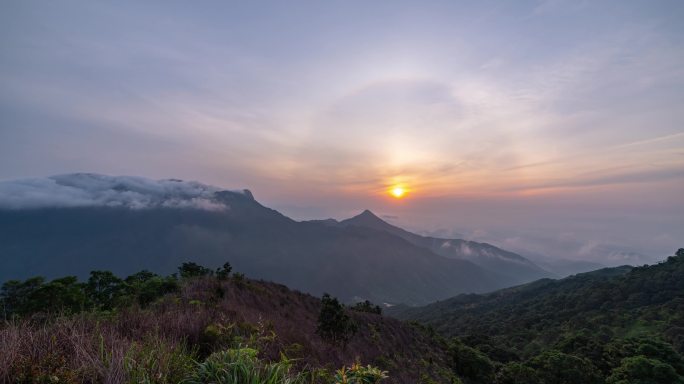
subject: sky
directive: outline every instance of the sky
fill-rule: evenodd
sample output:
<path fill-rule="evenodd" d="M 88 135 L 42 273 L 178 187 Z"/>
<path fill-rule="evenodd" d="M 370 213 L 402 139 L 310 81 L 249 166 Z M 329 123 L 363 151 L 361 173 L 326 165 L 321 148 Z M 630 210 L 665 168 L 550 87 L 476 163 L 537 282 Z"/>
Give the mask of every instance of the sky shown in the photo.
<path fill-rule="evenodd" d="M 528 255 L 600 261 L 607 265 L 656 261 L 684 246 L 684 27 L 683 1 L 277 1 L 129 2 L 71 1 L 45 2 L 5 1 L 0 16 L 0 181 L 80 172 L 194 180 L 228 189 L 249 188 L 260 202 L 296 219 L 344 218 L 369 208 L 391 222 L 422 233 L 486 241 Z M 408 191 L 402 199 L 394 199 L 386 192 L 399 184 Z"/>

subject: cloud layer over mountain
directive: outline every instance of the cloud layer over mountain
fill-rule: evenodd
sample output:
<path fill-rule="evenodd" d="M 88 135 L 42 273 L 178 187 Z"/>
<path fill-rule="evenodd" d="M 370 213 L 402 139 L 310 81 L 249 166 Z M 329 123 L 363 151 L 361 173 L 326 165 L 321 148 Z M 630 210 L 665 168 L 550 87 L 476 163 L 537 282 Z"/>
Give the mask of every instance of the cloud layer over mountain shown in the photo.
<path fill-rule="evenodd" d="M 172 179 L 158 180 L 127 176 L 113 176 L 85 173 L 79 173 L 40 178 L 25 179 L 0 182 L 0 209 L 24 209 L 54 207 L 78 207 L 91 206 L 124 207 L 135 209 L 159 207 L 192 208 L 210 210 L 224 210 L 229 207 L 215 200 L 215 193 L 222 189 L 196 182 Z"/>

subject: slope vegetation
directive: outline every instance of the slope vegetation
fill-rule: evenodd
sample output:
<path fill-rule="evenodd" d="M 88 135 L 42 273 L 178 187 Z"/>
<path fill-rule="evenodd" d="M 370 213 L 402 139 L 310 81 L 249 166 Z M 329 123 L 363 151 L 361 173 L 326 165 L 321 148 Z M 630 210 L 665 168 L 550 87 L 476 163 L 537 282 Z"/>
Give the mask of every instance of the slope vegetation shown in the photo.
<path fill-rule="evenodd" d="M 681 382 L 684 371 L 684 249 L 680 249 L 676 255 L 661 263 L 649 266 L 608 268 L 559 280 L 544 279 L 536 282 L 483 295 L 461 295 L 420 308 L 397 308 L 393 314 L 400 318 L 418 321 L 435 329 L 446 337 L 458 337 L 468 348 L 475 348 L 500 367 L 499 374 L 510 378 L 515 372 L 501 371 L 517 369 L 518 375 L 527 368 L 542 367 L 542 373 L 564 364 L 567 369 L 562 375 L 563 381 L 554 381 L 549 377 L 541 382 L 571 382 L 568 377 L 581 372 L 567 367 L 574 366 L 594 373 L 584 377 L 585 382 L 629 383 L 633 382 L 670 383 Z M 653 381 L 642 381 L 639 375 L 654 376 Z"/>
<path fill-rule="evenodd" d="M 246 279 L 240 273 L 230 276 L 220 271 L 216 277 L 207 275 L 208 269 L 199 268 L 181 270 L 182 278 L 157 276 L 144 271 L 122 280 L 107 272 L 94 272 L 86 283 L 78 283 L 75 278 L 61 278 L 50 282 L 34 279 L 5 283 L 0 297 L 7 320 L 0 325 L 0 382 L 129 383 L 175 383 L 190 377 L 200 378 L 198 382 L 233 383 L 229 381 L 201 379 L 217 360 L 229 358 L 241 352 L 245 358 L 264 362 L 260 369 L 278 367 L 295 372 L 304 370 L 310 374 L 307 383 L 338 383 L 332 379 L 339 368 L 360 363 L 373 365 L 389 374 L 388 383 L 448 382 L 453 378 L 444 347 L 415 327 L 375 313 L 345 309 L 344 314 L 354 329 L 342 344 L 323 337 L 317 330 L 320 324 L 321 300 L 274 283 Z M 253 381 L 257 383 L 300 383 L 300 381 Z"/>

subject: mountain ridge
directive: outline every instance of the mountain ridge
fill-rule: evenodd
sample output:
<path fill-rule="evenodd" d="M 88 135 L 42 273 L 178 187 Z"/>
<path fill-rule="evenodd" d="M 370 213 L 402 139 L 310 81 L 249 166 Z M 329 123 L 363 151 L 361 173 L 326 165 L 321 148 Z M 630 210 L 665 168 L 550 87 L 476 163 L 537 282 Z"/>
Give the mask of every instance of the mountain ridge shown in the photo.
<path fill-rule="evenodd" d="M 41 274 L 50 277 L 69 274 L 85 277 L 90 270 L 107 269 L 121 275 L 145 268 L 158 273 L 171 273 L 180 262 L 195 261 L 215 268 L 227 260 L 251 277 L 282 282 L 296 289 L 318 295 L 328 292 L 346 301 L 366 299 L 381 303 L 423 304 L 463 292 L 484 292 L 514 284 L 514 280 L 478 266 L 469 261 L 445 258 L 390 233 L 357 226 L 340 227 L 311 222 L 298 222 L 254 200 L 251 193 L 217 190 L 200 183 L 87 174 L 79 174 L 71 178 L 11 185 L 0 183 L 0 201 L 17 203 L 17 196 L 37 196 L 43 200 L 58 197 L 65 206 L 45 208 L 45 201 L 30 209 L 0 209 L 0 280 Z M 34 194 L 20 195 L 28 190 Z"/>
<path fill-rule="evenodd" d="M 466 260 L 472 262 L 481 267 L 494 271 L 499 274 L 504 275 L 517 283 L 531 281 L 541 278 L 555 276 L 519 254 L 504 250 L 487 243 L 482 243 L 460 239 L 445 239 L 415 234 L 393 225 L 383 220 L 367 208 L 361 214 L 339 222 L 339 226 L 359 226 L 371 228 L 388 232 L 405 239 L 414 244 L 430 250 L 434 253 L 448 258 Z"/>

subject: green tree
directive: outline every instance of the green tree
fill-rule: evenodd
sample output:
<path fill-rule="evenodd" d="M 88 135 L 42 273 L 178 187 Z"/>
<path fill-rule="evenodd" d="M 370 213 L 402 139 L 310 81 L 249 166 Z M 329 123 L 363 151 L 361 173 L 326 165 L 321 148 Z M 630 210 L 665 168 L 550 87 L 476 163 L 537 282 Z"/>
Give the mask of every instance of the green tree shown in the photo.
<path fill-rule="evenodd" d="M 357 326 L 349 316 L 345 312 L 344 306 L 340 304 L 338 300 L 325 293 L 321 300 L 321 308 L 318 319 L 317 332 L 321 337 L 335 344 L 340 343 L 345 345 L 357 330 Z"/>
<path fill-rule="evenodd" d="M 140 305 L 144 307 L 168 293 L 175 292 L 179 290 L 179 284 L 177 279 L 171 276 L 167 277 L 155 276 L 150 278 L 139 284 L 137 292 L 137 300 Z"/>
<path fill-rule="evenodd" d="M 88 305 L 83 283 L 82 285 L 75 276 L 68 276 L 47 282 L 43 277 L 32 277 L 22 282 L 17 280 L 10 280 L 3 284 L 0 296 L 5 317 L 22 316 L 40 312 L 62 312 L 75 313 L 84 309 Z"/>
<path fill-rule="evenodd" d="M 476 349 L 466 345 L 460 340 L 456 338 L 450 343 L 448 352 L 452 362 L 452 369 L 458 374 L 477 382 L 486 383 L 492 383 L 494 376 L 494 366 L 490 359 L 484 354 Z"/>
<path fill-rule="evenodd" d="M 126 288 L 124 281 L 116 276 L 110 271 L 91 271 L 90 276 L 86 285 L 86 292 L 91 300 L 98 308 L 107 310 L 113 308 L 116 299 L 124 294 Z"/>
<path fill-rule="evenodd" d="M 541 380 L 545 384 L 584 384 L 601 383 L 601 378 L 599 372 L 596 368 L 589 360 L 570 355 L 555 350 L 551 350 L 542 353 L 531 360 L 529 365 L 537 371 Z"/>
<path fill-rule="evenodd" d="M 606 345 L 612 336 L 601 329 L 592 330 L 584 329 L 577 331 L 568 332 L 562 335 L 559 341 L 555 343 L 554 349 L 567 354 L 587 359 L 593 363 L 604 375 L 608 373 L 613 366 L 606 355 Z"/>
<path fill-rule="evenodd" d="M 134 274 L 127 277 L 126 276 L 125 282 L 129 285 L 133 285 L 141 283 L 146 281 L 158 275 L 147 270 L 143 270 Z"/>
<path fill-rule="evenodd" d="M 609 353 L 613 361 L 613 366 L 619 366 L 625 357 L 643 356 L 652 359 L 658 360 L 672 366 L 679 375 L 684 375 L 684 358 L 674 349 L 672 345 L 656 338 L 650 337 L 641 337 L 637 338 L 630 338 L 610 345 Z"/>
<path fill-rule="evenodd" d="M 607 384 L 684 384 L 684 378 L 678 374 L 672 366 L 659 360 L 648 358 L 644 356 L 636 356 L 623 359 L 620 366 L 614 369 L 606 381 Z"/>
<path fill-rule="evenodd" d="M 222 267 L 217 268 L 216 273 L 217 278 L 220 280 L 227 280 L 232 270 L 232 266 L 229 262 L 225 262 Z"/>
<path fill-rule="evenodd" d="M 0 297 L 5 319 L 16 315 L 22 315 L 30 313 L 32 311 L 30 299 L 39 288 L 46 282 L 44 277 L 39 276 L 30 278 L 24 281 L 14 280 L 10 280 L 4 283 L 0 291 Z"/>
<path fill-rule="evenodd" d="M 517 362 L 509 362 L 501 367 L 501 368 L 497 373 L 495 383 L 498 384 L 539 384 L 540 380 L 536 371 L 527 365 Z"/>
<path fill-rule="evenodd" d="M 78 282 L 77 276 L 68 276 L 63 278 L 55 279 L 42 285 L 29 296 L 29 307 L 28 309 L 30 313 L 39 312 L 62 312 L 75 313 L 85 309 L 87 299 L 83 284 Z"/>
<path fill-rule="evenodd" d="M 206 276 L 212 274 L 212 272 L 210 269 L 193 262 L 184 262 L 179 268 L 178 266 L 179 273 L 182 278 L 188 278 Z"/>

